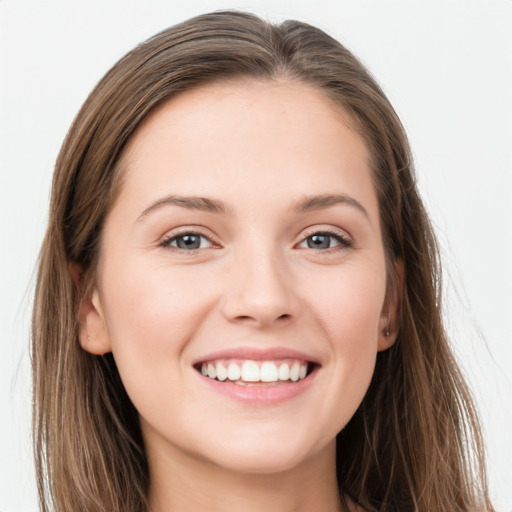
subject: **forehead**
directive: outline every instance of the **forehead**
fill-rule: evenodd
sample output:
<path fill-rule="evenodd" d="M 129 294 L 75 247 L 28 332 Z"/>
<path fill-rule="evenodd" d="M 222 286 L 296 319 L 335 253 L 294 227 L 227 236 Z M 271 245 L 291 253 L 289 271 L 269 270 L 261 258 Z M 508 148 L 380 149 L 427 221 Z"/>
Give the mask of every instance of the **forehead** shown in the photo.
<path fill-rule="evenodd" d="M 347 131 L 356 130 L 356 123 L 340 104 L 335 103 L 322 91 L 317 88 L 297 81 L 240 79 L 236 80 L 214 82 L 179 93 L 156 108 L 138 128 L 132 137 L 122 159 L 128 160 L 136 154 L 140 146 L 157 141 L 156 130 L 164 136 L 166 131 L 172 131 L 174 137 L 181 135 L 184 140 L 194 134 L 198 136 L 208 133 L 210 137 L 203 140 L 203 144 L 220 142 L 210 138 L 224 127 L 232 132 L 221 134 L 224 138 L 221 142 L 226 143 L 251 134 L 251 129 L 258 130 L 263 124 L 267 134 L 280 134 L 280 142 L 284 142 L 282 128 L 287 126 L 286 134 L 292 135 L 298 131 L 293 129 L 293 125 L 302 130 L 307 127 L 318 132 L 318 136 L 325 136 L 326 131 L 338 128 L 342 125 Z"/>
<path fill-rule="evenodd" d="M 352 120 L 346 112 L 314 87 L 290 81 L 237 81 L 211 84 L 185 92 L 169 100 L 155 110 L 138 129 L 130 141 L 121 163 L 125 193 L 137 188 L 138 196 L 155 194 L 155 187 L 164 187 L 161 193 L 173 193 L 203 195 L 219 194 L 235 200 L 244 197 L 249 200 L 261 191 L 279 201 L 287 194 L 342 193 L 358 194 L 363 188 L 373 193 L 368 151 L 364 140 L 353 128 Z"/>

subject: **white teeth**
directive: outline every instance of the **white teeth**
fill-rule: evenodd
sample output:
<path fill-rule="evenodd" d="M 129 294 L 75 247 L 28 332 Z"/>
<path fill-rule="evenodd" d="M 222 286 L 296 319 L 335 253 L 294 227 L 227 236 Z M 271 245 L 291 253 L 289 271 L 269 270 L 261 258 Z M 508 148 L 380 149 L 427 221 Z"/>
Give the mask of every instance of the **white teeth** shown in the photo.
<path fill-rule="evenodd" d="M 269 383 L 281 381 L 291 381 L 296 382 L 303 379 L 307 376 L 308 364 L 300 361 L 287 360 L 286 362 L 277 363 L 270 361 L 259 362 L 251 360 L 247 360 L 242 363 L 237 361 L 218 360 L 202 363 L 200 370 L 203 376 L 223 382 L 228 379 L 237 383 L 245 382 L 250 383 L 258 382 Z"/>
<path fill-rule="evenodd" d="M 227 374 L 228 372 L 228 379 L 233 381 L 236 380 L 240 379 L 241 375 L 241 371 L 240 366 L 234 363 L 230 363 L 228 367 Z"/>
<path fill-rule="evenodd" d="M 300 367 L 299 363 L 295 362 L 290 370 L 290 379 L 295 382 L 299 380 Z"/>
<path fill-rule="evenodd" d="M 290 369 L 288 364 L 284 363 L 282 363 L 279 368 L 278 374 L 279 378 L 279 380 L 284 381 L 289 380 L 290 376 Z"/>
<path fill-rule="evenodd" d="M 241 380 L 248 382 L 256 382 L 260 381 L 260 371 L 258 366 L 255 362 L 251 361 L 247 361 L 243 363 L 241 371 Z"/>
<path fill-rule="evenodd" d="M 278 379 L 278 372 L 277 368 L 275 364 L 271 362 L 266 362 L 262 364 L 260 371 L 260 380 L 263 382 L 276 382 Z"/>
<path fill-rule="evenodd" d="M 221 364 L 223 363 L 218 363 L 216 366 L 217 379 L 220 381 L 223 381 L 227 379 L 228 375 L 227 369 Z"/>
<path fill-rule="evenodd" d="M 209 363 L 208 366 L 207 371 L 208 369 L 208 377 L 214 379 L 217 377 L 215 366 L 213 364 Z"/>

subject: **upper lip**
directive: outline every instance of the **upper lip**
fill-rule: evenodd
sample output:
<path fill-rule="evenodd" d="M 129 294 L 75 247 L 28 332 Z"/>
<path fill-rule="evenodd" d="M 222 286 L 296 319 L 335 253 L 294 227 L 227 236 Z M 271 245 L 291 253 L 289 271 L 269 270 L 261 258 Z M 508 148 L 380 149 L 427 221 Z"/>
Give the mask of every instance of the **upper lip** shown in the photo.
<path fill-rule="evenodd" d="M 278 347 L 262 348 L 246 346 L 242 346 L 213 352 L 199 358 L 194 361 L 194 365 L 205 362 L 220 359 L 236 359 L 263 360 L 296 359 L 317 364 L 320 364 L 318 358 L 298 350 L 284 347 Z"/>

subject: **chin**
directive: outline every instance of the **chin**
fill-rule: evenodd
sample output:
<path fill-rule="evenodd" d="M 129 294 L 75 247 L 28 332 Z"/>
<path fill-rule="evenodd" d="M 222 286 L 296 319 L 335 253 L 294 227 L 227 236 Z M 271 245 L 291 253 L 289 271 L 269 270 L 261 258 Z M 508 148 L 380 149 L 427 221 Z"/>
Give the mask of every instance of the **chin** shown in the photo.
<path fill-rule="evenodd" d="M 293 453 L 258 453 L 254 451 L 248 451 L 244 453 L 230 454 L 224 453 L 215 461 L 217 465 L 231 472 L 242 474 L 268 475 L 287 472 L 299 467 L 306 459 L 304 455 L 300 455 Z"/>
<path fill-rule="evenodd" d="M 297 468 L 326 449 L 335 449 L 335 440 L 320 447 L 316 446 L 312 439 L 302 439 L 298 436 L 288 435 L 272 436 L 267 432 L 254 433 L 250 436 L 246 436 L 242 439 L 233 436 L 229 439 L 212 446 L 211 442 L 206 456 L 212 463 L 227 470 L 242 474 L 256 474 L 265 475 L 286 472 Z"/>

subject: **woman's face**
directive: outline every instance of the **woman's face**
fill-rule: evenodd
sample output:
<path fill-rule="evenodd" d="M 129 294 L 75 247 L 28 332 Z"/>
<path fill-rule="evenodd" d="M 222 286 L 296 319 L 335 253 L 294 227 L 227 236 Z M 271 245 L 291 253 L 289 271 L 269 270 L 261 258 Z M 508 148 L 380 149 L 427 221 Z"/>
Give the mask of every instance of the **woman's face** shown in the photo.
<path fill-rule="evenodd" d="M 96 285 L 90 301 L 84 308 L 81 337 L 83 348 L 96 354 L 112 351 L 127 392 L 139 412 L 147 453 L 209 462 L 235 471 L 267 473 L 292 468 L 315 457 L 332 456 L 336 436 L 358 408 L 372 378 L 377 351 L 387 348 L 395 337 L 382 334 L 391 322 L 385 305 L 386 271 L 377 200 L 370 173 L 368 150 L 362 138 L 350 127 L 349 118 L 314 88 L 290 82 L 219 83 L 189 91 L 167 102 L 149 117 L 132 138 L 122 161 L 123 185 L 104 226 Z"/>

